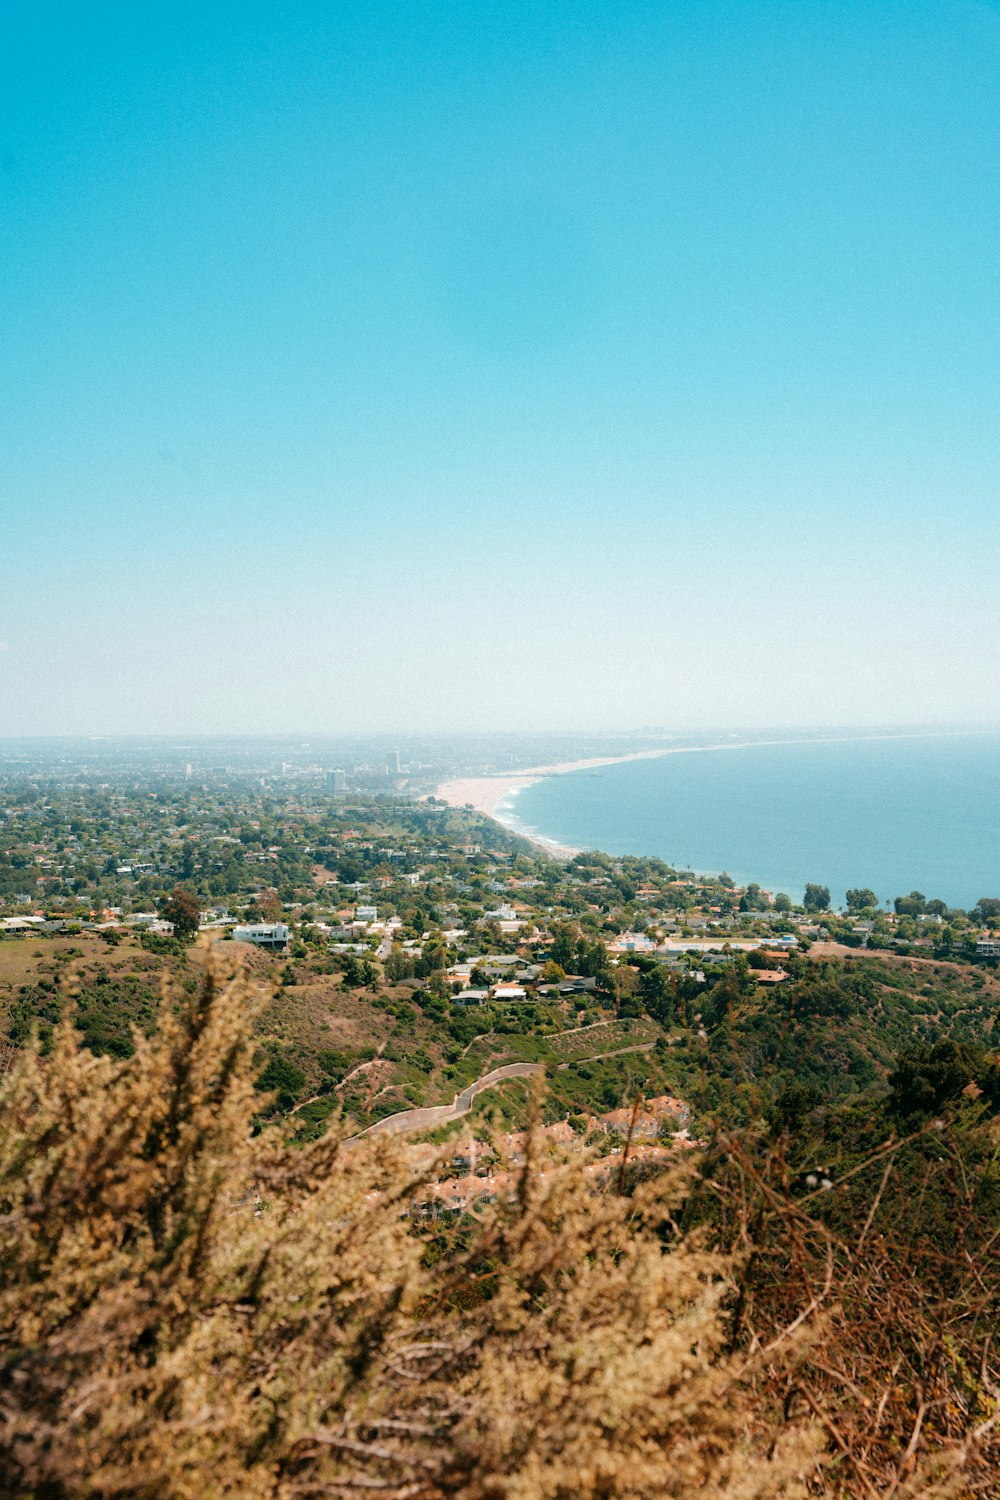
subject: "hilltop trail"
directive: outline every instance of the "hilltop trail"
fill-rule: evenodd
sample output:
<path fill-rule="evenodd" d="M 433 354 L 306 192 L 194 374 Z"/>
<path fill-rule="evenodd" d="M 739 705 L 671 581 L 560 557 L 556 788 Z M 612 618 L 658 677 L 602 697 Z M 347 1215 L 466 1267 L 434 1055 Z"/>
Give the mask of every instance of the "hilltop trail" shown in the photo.
<path fill-rule="evenodd" d="M 576 1058 L 558 1065 L 558 1071 L 564 1071 L 581 1063 L 604 1060 L 606 1058 L 638 1053 L 652 1050 L 656 1045 L 656 1040 L 619 1048 L 608 1052 L 580 1058 Z"/>
<path fill-rule="evenodd" d="M 541 1063 L 518 1062 L 497 1068 L 475 1080 L 459 1093 L 450 1105 L 419 1107 L 402 1111 L 385 1117 L 364 1130 L 361 1135 L 381 1133 L 401 1133 L 430 1129 L 452 1122 L 468 1113 L 476 1097 L 480 1092 L 508 1079 L 532 1076 L 544 1070 Z"/>

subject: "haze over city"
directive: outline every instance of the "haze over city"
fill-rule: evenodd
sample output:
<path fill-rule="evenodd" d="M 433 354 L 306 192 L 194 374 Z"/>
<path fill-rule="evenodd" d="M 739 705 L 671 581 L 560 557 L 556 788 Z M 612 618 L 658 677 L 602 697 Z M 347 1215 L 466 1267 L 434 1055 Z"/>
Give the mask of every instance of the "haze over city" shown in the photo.
<path fill-rule="evenodd" d="M 989 715 L 998 660 L 997 485 L 1000 14 L 994 4 L 931 0 L 916 3 L 448 4 L 67 4 L 14 0 L 4 8 L 0 126 L 2 253 L 0 733 L 32 734 L 339 732 L 978 722 Z"/>

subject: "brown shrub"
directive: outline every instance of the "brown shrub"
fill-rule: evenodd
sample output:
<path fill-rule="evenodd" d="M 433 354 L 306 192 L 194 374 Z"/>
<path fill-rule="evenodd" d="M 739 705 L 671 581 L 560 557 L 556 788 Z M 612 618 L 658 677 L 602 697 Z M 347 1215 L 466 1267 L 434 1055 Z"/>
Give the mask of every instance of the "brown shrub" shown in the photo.
<path fill-rule="evenodd" d="M 418 1182 L 391 1138 L 347 1142 L 336 1133 L 299 1150 L 273 1129 L 254 1135 L 251 1027 L 255 998 L 241 976 L 221 977 L 210 964 L 202 989 L 172 1007 L 165 996 L 156 1033 L 125 1060 L 92 1057 L 65 1019 L 48 1058 L 27 1051 L 0 1093 L 0 1489 L 3 1497 L 301 1497 L 374 1495 L 396 1500 L 656 1500 L 666 1497 L 793 1497 L 828 1488 L 823 1463 L 840 1457 L 813 1411 L 780 1408 L 798 1353 L 791 1301 L 770 1319 L 768 1344 L 745 1339 L 748 1246 L 712 1249 L 707 1227 L 681 1234 L 676 1217 L 693 1184 L 690 1165 L 617 1189 L 598 1187 L 589 1158 L 546 1159 L 542 1133 L 532 1131 L 512 1195 L 445 1234 L 428 1235 L 406 1215 Z"/>

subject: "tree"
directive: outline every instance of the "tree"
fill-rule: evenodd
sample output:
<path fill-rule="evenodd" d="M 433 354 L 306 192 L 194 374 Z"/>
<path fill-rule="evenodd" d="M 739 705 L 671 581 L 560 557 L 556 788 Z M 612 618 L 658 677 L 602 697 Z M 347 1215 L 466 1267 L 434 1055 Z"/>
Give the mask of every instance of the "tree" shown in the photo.
<path fill-rule="evenodd" d="M 384 961 L 384 970 L 387 981 L 394 982 L 413 977 L 415 968 L 415 961 L 413 956 L 405 951 L 399 943 L 393 943 L 390 953 Z"/>
<path fill-rule="evenodd" d="M 768 906 L 768 902 L 762 891 L 761 886 L 755 882 L 751 882 L 747 886 L 739 902 L 739 911 L 744 912 L 752 912 L 766 910 Z"/>
<path fill-rule="evenodd" d="M 776 894 L 774 901 L 774 911 L 781 913 L 789 913 L 793 908 L 793 904 L 790 897 L 785 892 L 780 892 Z"/>
<path fill-rule="evenodd" d="M 343 981 L 345 988 L 371 987 L 375 985 L 379 976 L 378 966 L 367 958 L 359 958 L 352 954 L 347 954 L 343 961 Z"/>
<path fill-rule="evenodd" d="M 160 914 L 173 925 L 174 935 L 183 941 L 190 941 L 197 935 L 200 919 L 200 904 L 194 893 L 178 884 L 169 895 L 163 898 L 160 904 Z"/>
<path fill-rule="evenodd" d="M 639 991 L 643 1004 L 650 1015 L 662 1025 L 669 1025 L 674 1021 L 676 1013 L 677 995 L 677 982 L 663 964 L 657 963 L 641 972 L 639 984 Z"/>
<path fill-rule="evenodd" d="M 875 908 L 878 904 L 878 898 L 875 892 L 868 888 L 852 888 L 847 890 L 846 895 L 847 908 L 852 913 L 857 913 L 866 908 Z"/>
<path fill-rule="evenodd" d="M 969 914 L 974 922 L 989 925 L 995 924 L 1000 916 L 1000 898 L 980 897 L 975 906 Z"/>
<path fill-rule="evenodd" d="M 571 970 L 575 960 L 576 950 L 576 941 L 574 932 L 569 926 L 560 925 L 554 929 L 554 941 L 550 958 L 566 972 Z"/>
<path fill-rule="evenodd" d="M 889 1078 L 891 1108 L 904 1116 L 933 1113 L 958 1096 L 975 1080 L 976 1073 L 984 1068 L 985 1060 L 982 1049 L 946 1038 L 930 1046 L 918 1046 L 901 1053 Z"/>
<path fill-rule="evenodd" d="M 776 1097 L 768 1108 L 767 1115 L 769 1122 L 776 1131 L 797 1131 L 809 1114 L 824 1103 L 823 1092 L 813 1084 L 796 1081 L 786 1086 Z"/>
<path fill-rule="evenodd" d="M 257 899 L 257 905 L 261 915 L 261 920 L 272 923 L 280 920 L 282 913 L 282 905 L 278 891 L 272 888 L 262 890 Z"/>
<path fill-rule="evenodd" d="M 271 1057 L 255 1084 L 258 1092 L 276 1093 L 275 1106 L 284 1109 L 289 1108 L 300 1096 L 305 1079 L 303 1072 L 289 1058 L 277 1053 Z"/>
<path fill-rule="evenodd" d="M 925 910 L 925 896 L 920 892 L 915 890 L 905 897 L 896 897 L 893 904 L 896 914 L 900 916 L 915 916 L 922 915 Z"/>
<path fill-rule="evenodd" d="M 805 889 L 804 904 L 806 911 L 815 912 L 828 910 L 830 905 L 830 891 L 828 887 L 813 883 L 807 883 Z"/>

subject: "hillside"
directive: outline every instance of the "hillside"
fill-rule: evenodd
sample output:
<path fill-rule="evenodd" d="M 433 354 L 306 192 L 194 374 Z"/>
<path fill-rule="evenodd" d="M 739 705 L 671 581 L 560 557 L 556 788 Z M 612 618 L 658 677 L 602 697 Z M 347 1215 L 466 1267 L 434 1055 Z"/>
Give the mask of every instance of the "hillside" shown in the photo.
<path fill-rule="evenodd" d="M 278 1092 L 272 1114 L 289 1117 L 303 1137 L 321 1133 L 340 1111 L 361 1126 L 410 1106 L 447 1103 L 472 1080 L 507 1063 L 525 1061 L 546 1066 L 548 1117 L 582 1116 L 620 1107 L 637 1093 L 678 1095 L 691 1103 L 695 1131 L 717 1119 L 731 1124 L 861 1097 L 882 1098 L 897 1058 L 912 1047 L 950 1041 L 981 1047 L 994 1045 L 1000 986 L 995 976 L 970 967 L 890 958 L 819 959 L 786 955 L 787 981 L 765 988 L 756 982 L 756 971 L 741 958 L 704 982 L 681 976 L 664 983 L 660 966 L 648 958 L 619 964 L 609 985 L 578 1000 L 540 996 L 519 1005 L 459 1005 L 444 987 L 415 979 L 387 982 L 380 966 L 360 985 L 338 957 L 310 946 L 291 958 L 242 946 L 238 954 L 249 975 L 272 991 L 255 1024 L 261 1085 Z M 21 1044 L 36 1021 L 45 1037 L 72 993 L 77 1027 L 92 1050 L 125 1057 L 132 1049 L 132 1028 L 149 1031 L 164 980 L 190 993 L 200 981 L 207 948 L 152 953 L 133 937 L 111 945 L 91 932 L 72 937 L 0 942 L 0 1015 L 7 1013 L 9 1043 Z M 524 1101 L 524 1085 L 510 1084 L 479 1100 L 476 1112 L 500 1108 L 514 1124 Z"/>
<path fill-rule="evenodd" d="M 601 1141 L 544 1128 L 530 1100 L 516 1138 L 485 1129 L 478 1171 L 455 1146 L 417 1146 L 382 1137 L 349 1140 L 329 1116 L 327 1136 L 308 1142 L 286 1114 L 260 1131 L 258 1080 L 275 1014 L 244 976 L 228 982 L 207 950 L 172 959 L 180 984 L 155 1015 L 149 1040 L 96 1057 L 69 1016 L 50 1033 L 44 1056 L 23 1048 L 0 1088 L 0 1191 L 9 1238 L 0 1267 L 0 1496 L 168 1496 L 236 1492 L 261 1499 L 377 1492 L 402 1500 L 570 1500 L 756 1500 L 866 1494 L 912 1500 L 995 1496 L 996 1388 L 990 1340 L 999 1293 L 993 1247 L 1000 1215 L 992 1084 L 955 1092 L 954 1062 L 982 1063 L 974 1048 L 894 1083 L 885 1103 L 812 1112 L 793 1132 L 717 1134 L 699 1151 L 677 1152 L 629 1140 L 608 1156 Z M 114 975 L 83 947 L 58 959 L 79 964 L 82 1019 L 91 987 L 131 1004 L 145 974 L 142 949 L 118 955 Z M 795 979 L 801 995 L 832 997 L 844 984 L 818 967 Z M 930 1121 L 914 1082 L 944 1087 L 945 1126 Z M 591 1028 L 548 1034 L 572 1053 L 590 1042 Z M 725 1026 L 758 1026 L 765 1012 L 737 1006 Z M 648 1024 L 625 1017 L 612 1037 L 648 1035 Z M 570 1057 L 551 1077 L 570 1079 L 591 1064 Z M 102 1013 L 103 1035 L 117 1035 L 113 1002 Z M 903 1135 L 884 1135 L 893 1110 Z"/>

